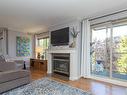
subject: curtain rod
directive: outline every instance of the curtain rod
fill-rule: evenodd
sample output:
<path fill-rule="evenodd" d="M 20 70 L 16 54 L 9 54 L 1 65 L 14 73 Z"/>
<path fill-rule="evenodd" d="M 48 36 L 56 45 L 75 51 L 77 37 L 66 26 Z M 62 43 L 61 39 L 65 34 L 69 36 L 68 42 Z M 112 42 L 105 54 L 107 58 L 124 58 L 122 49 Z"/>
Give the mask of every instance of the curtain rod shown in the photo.
<path fill-rule="evenodd" d="M 40 35 L 45 33 L 49 33 L 49 31 L 46 32 L 38 33 L 34 34 L 36 35 Z"/>
<path fill-rule="evenodd" d="M 117 14 L 125 12 L 127 12 L 127 9 L 126 9 L 124 10 L 123 10 L 109 14 L 97 17 L 89 19 L 89 21 L 90 21 L 102 18 L 106 17 Z"/>

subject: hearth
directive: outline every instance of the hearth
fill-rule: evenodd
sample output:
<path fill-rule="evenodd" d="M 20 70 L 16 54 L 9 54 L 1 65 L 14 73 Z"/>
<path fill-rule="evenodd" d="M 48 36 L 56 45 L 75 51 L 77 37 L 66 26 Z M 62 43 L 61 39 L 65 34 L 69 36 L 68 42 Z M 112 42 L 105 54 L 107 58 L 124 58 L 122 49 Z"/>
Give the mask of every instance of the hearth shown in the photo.
<path fill-rule="evenodd" d="M 56 73 L 65 75 L 69 76 L 70 72 L 69 70 L 70 66 L 70 54 L 68 53 L 53 53 L 52 55 L 52 59 L 53 65 L 52 63 L 53 68 L 52 69 L 53 73 Z"/>

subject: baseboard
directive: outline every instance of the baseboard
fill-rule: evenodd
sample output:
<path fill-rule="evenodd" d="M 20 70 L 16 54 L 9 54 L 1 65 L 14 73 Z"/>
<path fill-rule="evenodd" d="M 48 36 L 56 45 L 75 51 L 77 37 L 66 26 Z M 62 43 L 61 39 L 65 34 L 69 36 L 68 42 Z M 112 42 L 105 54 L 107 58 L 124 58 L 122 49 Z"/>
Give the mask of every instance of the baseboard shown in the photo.
<path fill-rule="evenodd" d="M 74 80 L 78 80 L 80 78 L 78 77 L 68 77 L 70 78 L 68 79 L 73 81 Z"/>

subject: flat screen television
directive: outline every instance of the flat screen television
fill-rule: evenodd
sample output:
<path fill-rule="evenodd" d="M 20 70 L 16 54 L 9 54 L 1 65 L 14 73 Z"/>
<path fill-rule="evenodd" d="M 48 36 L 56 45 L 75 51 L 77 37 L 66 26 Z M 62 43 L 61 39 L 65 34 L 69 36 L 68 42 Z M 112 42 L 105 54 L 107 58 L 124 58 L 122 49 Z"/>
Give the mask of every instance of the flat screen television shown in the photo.
<path fill-rule="evenodd" d="M 69 27 L 67 27 L 62 29 L 56 30 L 51 32 L 51 42 L 52 46 L 57 46 L 64 45 L 68 45 L 69 43 Z"/>

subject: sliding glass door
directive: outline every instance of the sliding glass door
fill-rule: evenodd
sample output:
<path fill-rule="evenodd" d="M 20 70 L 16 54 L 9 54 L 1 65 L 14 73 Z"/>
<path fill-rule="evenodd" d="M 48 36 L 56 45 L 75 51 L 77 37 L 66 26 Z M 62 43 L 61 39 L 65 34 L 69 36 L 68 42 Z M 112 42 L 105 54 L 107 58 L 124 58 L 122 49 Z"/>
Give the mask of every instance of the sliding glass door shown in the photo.
<path fill-rule="evenodd" d="M 109 46 L 110 42 L 109 44 L 110 37 L 109 39 L 110 33 L 109 29 L 103 28 L 101 29 L 92 29 L 92 41 L 90 47 L 91 45 L 91 63 L 92 67 L 91 65 L 92 74 L 97 75 L 109 77 L 110 67 L 109 69 L 110 63 L 110 57 L 106 55 L 109 55 L 109 50 L 110 48 Z"/>
<path fill-rule="evenodd" d="M 113 46 L 112 59 L 113 57 L 112 62 L 112 77 L 115 78 L 127 80 L 127 25 L 121 25 L 123 26 L 119 26 L 113 27 L 113 40 L 112 42 Z"/>
<path fill-rule="evenodd" d="M 110 25 L 110 27 L 105 25 L 106 26 L 96 27 L 92 27 L 91 39 L 90 47 L 91 49 L 90 53 L 91 59 L 91 73 L 93 76 L 106 77 L 120 79 L 127 80 L 127 25 L 123 24 L 119 25 Z"/>

